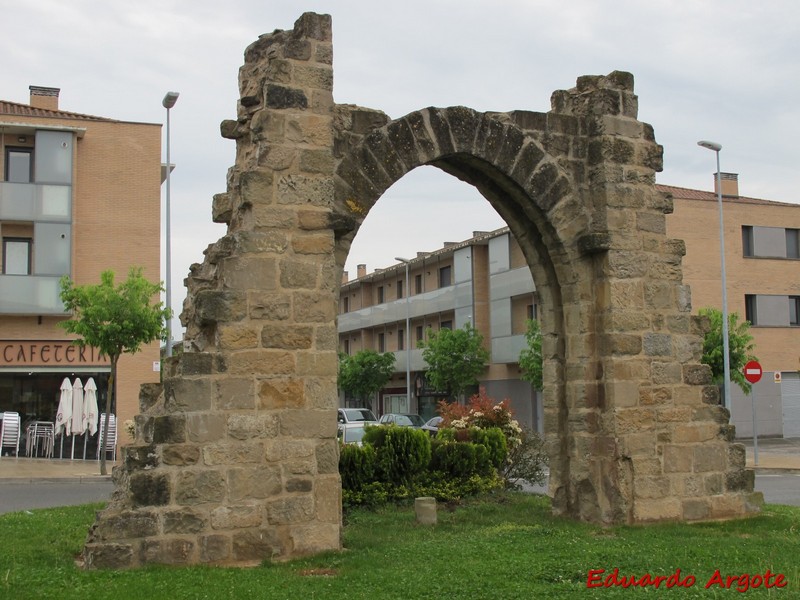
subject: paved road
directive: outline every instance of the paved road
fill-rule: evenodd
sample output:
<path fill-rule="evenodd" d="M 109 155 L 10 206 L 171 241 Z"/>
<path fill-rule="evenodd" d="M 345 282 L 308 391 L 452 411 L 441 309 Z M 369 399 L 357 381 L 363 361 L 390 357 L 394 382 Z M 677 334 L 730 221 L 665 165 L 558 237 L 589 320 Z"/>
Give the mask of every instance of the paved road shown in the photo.
<path fill-rule="evenodd" d="M 113 490 L 113 484 L 110 480 L 86 482 L 67 481 L 54 483 L 50 482 L 40 482 L 32 483 L 28 481 L 17 483 L 11 480 L 5 480 L 0 485 L 0 514 L 5 513 L 31 509 L 78 505 L 108 500 Z"/>

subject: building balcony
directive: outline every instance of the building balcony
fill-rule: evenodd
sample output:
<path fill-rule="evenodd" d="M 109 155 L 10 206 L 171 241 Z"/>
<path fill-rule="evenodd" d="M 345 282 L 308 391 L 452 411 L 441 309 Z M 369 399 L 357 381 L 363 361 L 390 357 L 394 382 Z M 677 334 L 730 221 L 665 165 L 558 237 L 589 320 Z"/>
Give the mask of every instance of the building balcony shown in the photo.
<path fill-rule="evenodd" d="M 61 185 L 25 183 L 0 182 L 0 221 L 20 221 L 35 222 L 39 221 L 71 223 L 71 185 Z"/>
<path fill-rule="evenodd" d="M 60 298 L 59 276 L 28 275 L 0 275 L 0 314 L 7 315 L 67 315 L 63 303 Z"/>

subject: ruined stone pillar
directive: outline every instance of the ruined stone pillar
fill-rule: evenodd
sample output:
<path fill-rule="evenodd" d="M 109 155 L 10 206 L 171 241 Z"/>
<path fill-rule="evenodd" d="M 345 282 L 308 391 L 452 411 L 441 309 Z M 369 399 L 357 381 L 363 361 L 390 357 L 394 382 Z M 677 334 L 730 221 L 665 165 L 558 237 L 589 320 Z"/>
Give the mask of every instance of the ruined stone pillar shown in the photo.
<path fill-rule="evenodd" d="M 335 311 L 340 273 L 333 258 L 334 232 L 329 226 L 332 191 L 332 54 L 330 17 L 307 14 L 300 18 L 292 31 L 278 31 L 261 37 L 247 49 L 241 71 L 238 119 L 222 123 L 222 136 L 237 140 L 236 166 L 229 171 L 228 191 L 213 198 L 213 220 L 228 223 L 228 234 L 207 249 L 203 265 L 193 265 L 182 319 L 187 328 L 184 353 L 167 361 L 162 391 L 144 389 L 135 442 L 123 450 L 123 466 L 114 472 L 118 487 L 108 508 L 100 514 L 84 550 L 87 567 L 132 567 L 149 563 L 188 564 L 197 563 L 246 565 L 340 548 L 341 502 L 335 410 L 336 404 L 337 341 Z"/>

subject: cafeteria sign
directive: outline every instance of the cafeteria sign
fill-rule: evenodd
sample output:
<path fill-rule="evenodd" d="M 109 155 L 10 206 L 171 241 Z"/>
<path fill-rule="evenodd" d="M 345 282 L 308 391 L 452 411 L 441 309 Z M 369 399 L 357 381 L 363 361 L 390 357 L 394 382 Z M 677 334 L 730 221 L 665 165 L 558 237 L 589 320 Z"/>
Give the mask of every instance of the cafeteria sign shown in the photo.
<path fill-rule="evenodd" d="M 79 366 L 106 366 L 110 364 L 108 358 L 97 349 L 89 346 L 80 347 L 72 344 L 70 340 L 25 340 L 0 340 L 0 367 L 15 367 L 19 366 L 28 367 Z"/>

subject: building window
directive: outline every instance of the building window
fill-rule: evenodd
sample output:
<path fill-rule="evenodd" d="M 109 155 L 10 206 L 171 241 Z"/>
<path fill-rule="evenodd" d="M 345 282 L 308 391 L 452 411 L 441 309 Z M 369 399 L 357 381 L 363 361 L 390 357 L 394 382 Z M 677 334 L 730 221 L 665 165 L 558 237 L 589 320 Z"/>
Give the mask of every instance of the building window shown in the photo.
<path fill-rule="evenodd" d="M 379 333 L 378 336 L 378 352 L 382 353 L 385 352 L 385 333 Z"/>
<path fill-rule="evenodd" d="M 416 327 L 416 339 L 417 343 L 418 343 L 423 340 L 424 330 L 422 325 Z"/>
<path fill-rule="evenodd" d="M 350 340 L 346 338 L 343 342 L 343 350 L 344 354 L 349 355 L 350 355 Z"/>
<path fill-rule="evenodd" d="M 379 304 L 384 303 L 385 299 L 384 298 L 384 287 L 380 285 L 377 289 L 377 303 Z"/>
<path fill-rule="evenodd" d="M 742 237 L 743 257 L 754 257 L 753 246 L 753 226 L 742 226 Z"/>
<path fill-rule="evenodd" d="M 31 239 L 23 238 L 3 238 L 3 274 L 12 275 L 31 275 Z"/>
<path fill-rule="evenodd" d="M 349 298 L 348 296 L 344 296 L 342 300 L 342 304 L 343 304 L 342 308 L 342 312 L 344 313 L 348 313 L 350 309 L 349 302 Z"/>
<path fill-rule="evenodd" d="M 404 329 L 398 329 L 398 340 L 397 344 L 398 346 L 398 350 L 404 350 L 405 340 L 405 333 Z"/>
<path fill-rule="evenodd" d="M 29 183 L 33 181 L 33 154 L 32 149 L 20 148 L 8 148 L 6 154 L 6 181 L 20 183 Z"/>
<path fill-rule="evenodd" d="M 403 285 L 403 280 L 398 280 L 396 284 L 397 294 L 397 299 L 402 299 L 403 297 L 404 292 Z"/>
<path fill-rule="evenodd" d="M 756 315 L 757 311 L 756 309 L 757 305 L 755 295 L 745 295 L 745 319 L 750 322 L 751 325 L 757 325 Z"/>
<path fill-rule="evenodd" d="M 445 329 L 452 330 L 453 326 L 451 319 L 446 321 L 442 321 L 440 325 L 440 329 Z"/>
<path fill-rule="evenodd" d="M 441 288 L 449 286 L 452 284 L 452 266 L 446 266 L 439 269 L 439 287 Z"/>
<path fill-rule="evenodd" d="M 417 274 L 415 277 L 415 294 L 419 294 L 423 293 L 422 276 L 421 274 Z"/>
<path fill-rule="evenodd" d="M 793 326 L 800 326 L 800 296 L 789 296 L 789 303 L 790 325 Z"/>
<path fill-rule="evenodd" d="M 785 229 L 786 239 L 786 257 L 796 259 L 800 258 L 800 230 L 796 229 Z"/>
<path fill-rule="evenodd" d="M 537 308 L 535 304 L 530 304 L 526 306 L 527 315 L 527 319 L 532 320 L 534 320 L 538 318 L 537 313 Z"/>

